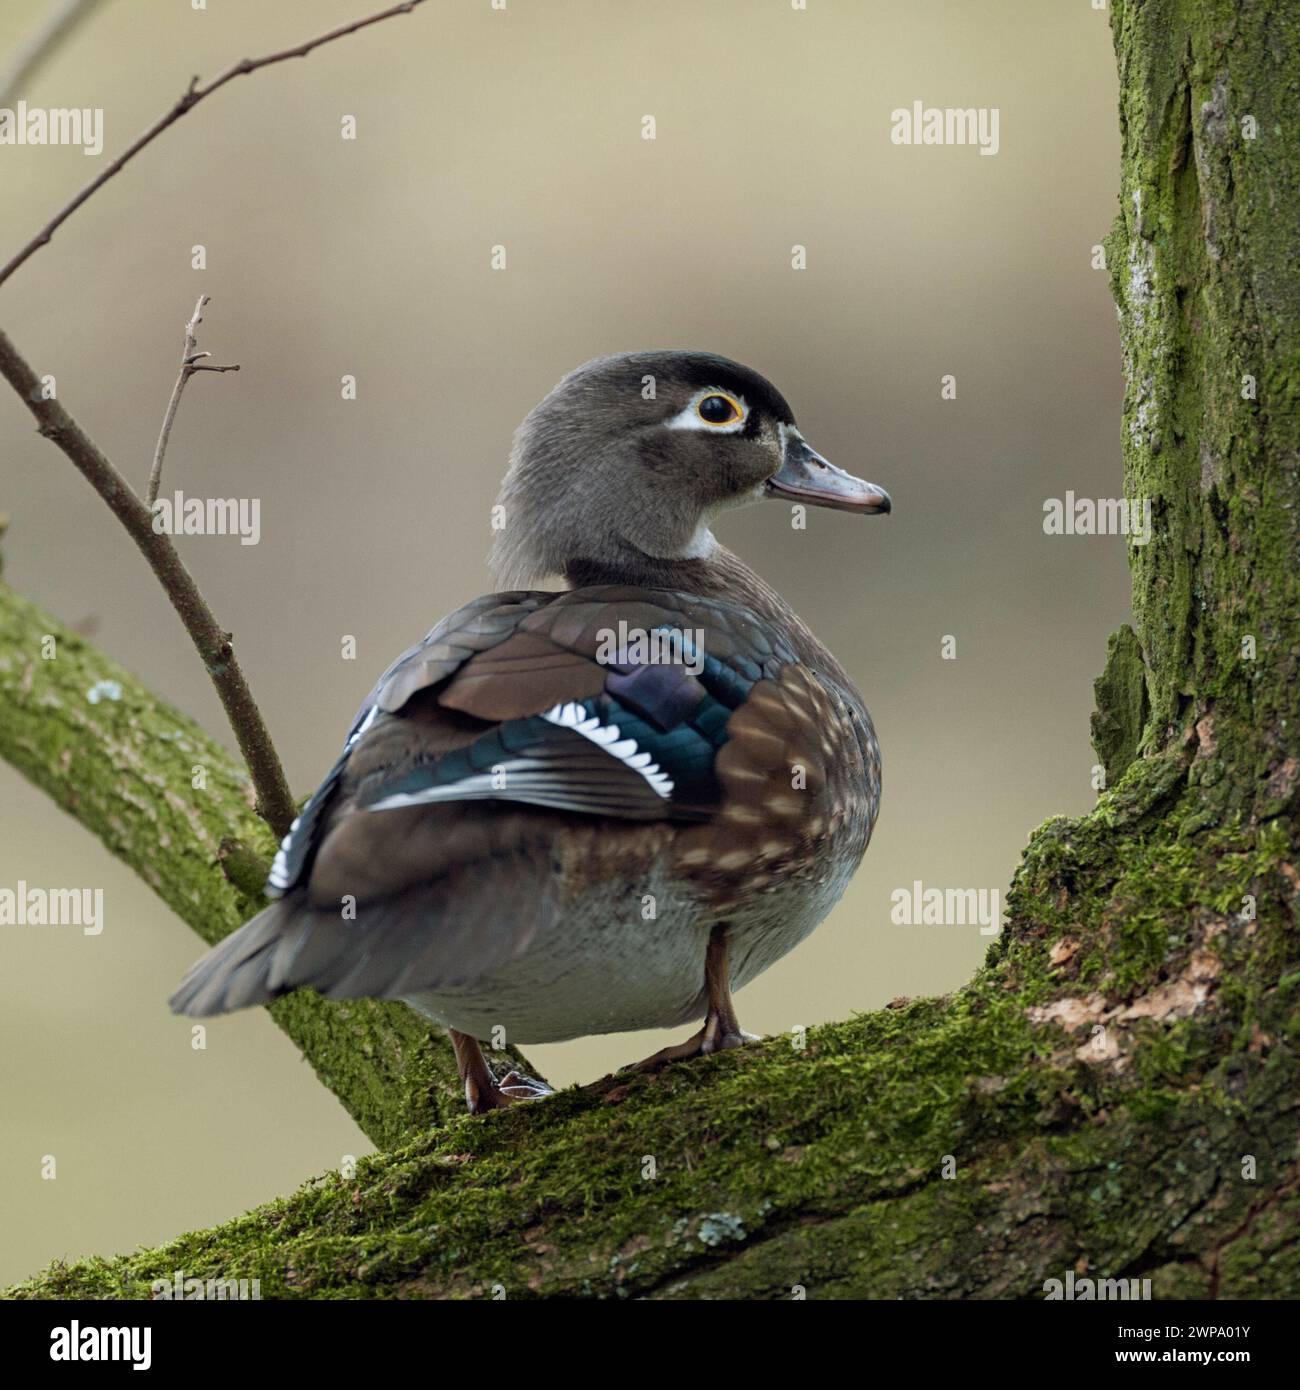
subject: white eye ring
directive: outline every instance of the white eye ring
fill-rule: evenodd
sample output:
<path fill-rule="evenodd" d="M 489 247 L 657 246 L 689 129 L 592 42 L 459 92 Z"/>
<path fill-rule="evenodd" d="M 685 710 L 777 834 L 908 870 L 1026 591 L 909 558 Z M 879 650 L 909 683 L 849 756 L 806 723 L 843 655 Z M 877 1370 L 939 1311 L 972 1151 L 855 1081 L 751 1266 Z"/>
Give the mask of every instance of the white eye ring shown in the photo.
<path fill-rule="evenodd" d="M 676 415 L 665 422 L 665 426 L 670 429 L 689 429 L 719 434 L 739 433 L 748 419 L 749 409 L 745 399 L 737 393 L 720 387 L 708 387 L 697 392 L 686 407 Z M 699 405 L 710 396 L 719 396 L 732 403 L 738 412 L 734 419 L 719 424 L 712 424 L 699 414 Z"/>

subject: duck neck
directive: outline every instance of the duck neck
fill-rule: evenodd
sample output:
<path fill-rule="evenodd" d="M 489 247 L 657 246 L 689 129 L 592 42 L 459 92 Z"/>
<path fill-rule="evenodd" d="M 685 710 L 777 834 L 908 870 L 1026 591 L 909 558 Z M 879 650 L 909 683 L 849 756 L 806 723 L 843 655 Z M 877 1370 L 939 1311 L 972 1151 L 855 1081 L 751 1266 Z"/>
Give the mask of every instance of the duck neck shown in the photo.
<path fill-rule="evenodd" d="M 725 602 L 748 609 L 784 633 L 801 661 L 815 671 L 827 675 L 855 699 L 862 699 L 850 677 L 828 649 L 819 641 L 790 605 L 739 557 L 718 543 L 701 558 L 658 558 L 638 552 L 614 563 L 581 559 L 569 562 L 564 575 L 571 589 L 608 585 L 663 589 Z"/>

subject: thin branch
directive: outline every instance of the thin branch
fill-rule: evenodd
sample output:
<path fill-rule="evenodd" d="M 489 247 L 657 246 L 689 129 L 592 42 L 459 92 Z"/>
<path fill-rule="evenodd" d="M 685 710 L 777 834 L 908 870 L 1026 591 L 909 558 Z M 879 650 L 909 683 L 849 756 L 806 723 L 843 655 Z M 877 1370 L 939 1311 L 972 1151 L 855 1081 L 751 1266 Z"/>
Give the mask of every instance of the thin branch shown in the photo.
<path fill-rule="evenodd" d="M 230 637 L 219 625 L 167 534 L 154 531 L 151 510 L 56 398 L 46 399 L 38 377 L 7 336 L 0 330 L 0 372 L 20 396 L 37 421 L 39 433 L 52 440 L 83 474 L 126 528 L 156 574 L 199 653 L 219 695 L 251 777 L 261 813 L 278 837 L 285 835 L 295 815 L 295 807 L 273 744 L 234 654 Z"/>
<path fill-rule="evenodd" d="M 210 298 L 202 294 L 196 304 L 193 314 L 187 324 L 180 368 L 163 420 L 151 468 L 145 501 L 151 508 L 157 498 L 165 453 L 184 387 L 192 375 L 200 371 L 212 371 L 221 373 L 240 370 L 239 364 L 220 366 L 203 364 L 201 360 L 212 354 L 197 351 L 197 327 L 202 321 L 202 311 Z"/>
<path fill-rule="evenodd" d="M 97 4 L 99 0 L 62 0 L 52 5 L 33 29 L 21 42 L 18 51 L 0 78 L 0 106 L 7 107 L 61 43 Z"/>
<path fill-rule="evenodd" d="M 39 249 L 50 241 L 55 231 L 104 184 L 121 170 L 132 158 L 196 105 L 235 78 L 293 58 L 304 57 L 320 46 L 351 34 L 396 15 L 409 13 L 425 0 L 404 0 L 404 2 L 321 35 L 298 46 L 255 59 L 241 59 L 205 86 L 199 86 L 200 79 L 196 76 L 170 110 L 149 127 L 119 156 L 88 184 L 29 242 L 0 271 L 0 286 Z"/>

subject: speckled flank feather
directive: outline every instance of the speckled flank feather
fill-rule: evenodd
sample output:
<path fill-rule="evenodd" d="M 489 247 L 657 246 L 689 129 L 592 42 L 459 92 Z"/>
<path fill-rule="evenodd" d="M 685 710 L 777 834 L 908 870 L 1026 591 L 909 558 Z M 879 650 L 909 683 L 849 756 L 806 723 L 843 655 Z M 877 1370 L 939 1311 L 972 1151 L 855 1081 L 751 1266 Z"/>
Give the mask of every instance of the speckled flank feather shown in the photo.
<path fill-rule="evenodd" d="M 783 665 L 775 679 L 758 683 L 728 723 L 728 739 L 714 765 L 724 792 L 719 814 L 705 824 L 682 832 L 674 846 L 674 865 L 684 878 L 700 885 L 702 896 L 721 918 L 732 916 L 753 896 L 800 877 L 814 880 L 830 871 L 834 857 L 857 859 L 866 848 L 878 807 L 880 787 L 879 756 L 873 729 L 863 710 L 854 711 L 846 695 L 817 679 L 805 666 Z"/>

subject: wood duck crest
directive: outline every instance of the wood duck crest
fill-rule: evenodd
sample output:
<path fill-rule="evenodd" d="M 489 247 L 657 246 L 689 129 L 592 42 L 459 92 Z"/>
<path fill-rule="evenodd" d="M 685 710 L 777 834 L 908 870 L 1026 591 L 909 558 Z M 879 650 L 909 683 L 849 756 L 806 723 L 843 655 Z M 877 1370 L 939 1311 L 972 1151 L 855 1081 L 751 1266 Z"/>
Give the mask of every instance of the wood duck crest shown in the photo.
<path fill-rule="evenodd" d="M 173 1009 L 203 1017 L 310 987 L 329 997 L 397 997 L 450 1030 L 472 1112 L 547 1093 L 533 1078 L 493 1075 L 476 1040 L 495 1035 L 523 1044 L 703 1020 L 697 1034 L 640 1065 L 653 1066 L 743 1043 L 730 994 L 799 943 L 834 907 L 866 849 L 879 805 L 880 759 L 871 719 L 848 674 L 776 592 L 712 536 L 719 513 L 769 497 L 867 514 L 890 511 L 887 493 L 835 467 L 806 444 L 781 393 L 751 368 L 705 352 L 639 352 L 595 359 L 566 376 L 520 425 L 494 516 L 493 569 L 506 589 L 465 604 L 389 667 L 357 713 L 343 751 L 281 845 L 266 891 L 277 900 L 202 958 L 175 991 Z M 566 588 L 531 588 L 551 576 Z"/>

